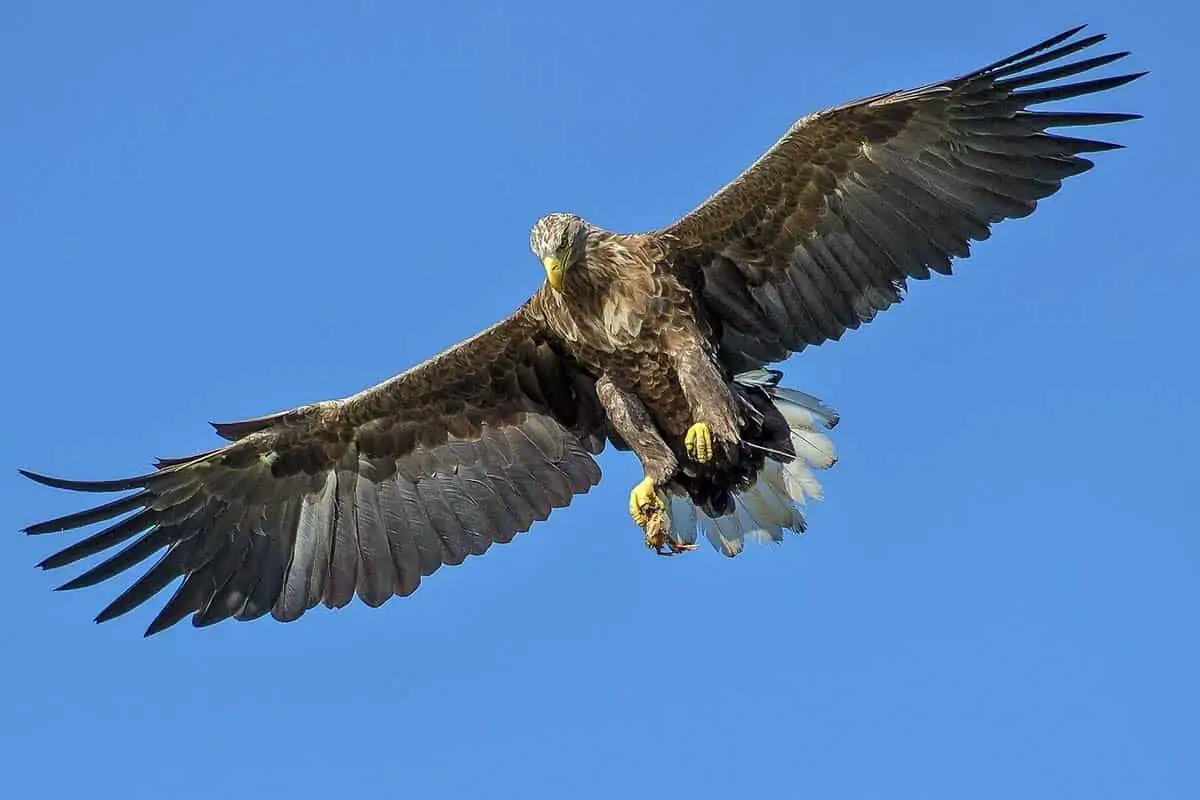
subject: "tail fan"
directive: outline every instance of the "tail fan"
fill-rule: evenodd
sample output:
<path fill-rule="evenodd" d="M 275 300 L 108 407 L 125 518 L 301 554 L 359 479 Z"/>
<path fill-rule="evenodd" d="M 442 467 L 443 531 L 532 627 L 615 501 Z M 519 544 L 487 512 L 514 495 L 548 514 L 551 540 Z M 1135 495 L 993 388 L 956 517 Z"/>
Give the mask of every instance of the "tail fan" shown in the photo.
<path fill-rule="evenodd" d="M 746 444 L 768 450 L 762 468 L 751 487 L 733 493 L 733 509 L 714 517 L 685 497 L 671 497 L 671 538 L 679 545 L 693 545 L 701 532 L 715 549 L 732 558 L 742 551 L 746 540 L 782 543 L 785 531 L 804 533 L 807 524 L 803 509 L 809 499 L 822 499 L 821 485 L 813 471 L 831 468 L 837 459 L 832 440 L 822 431 L 834 428 L 839 420 L 838 414 L 815 397 L 796 390 L 778 386 L 782 372 L 762 369 L 736 375 L 733 383 L 749 391 L 763 393 L 787 425 L 793 455 L 751 441 Z"/>

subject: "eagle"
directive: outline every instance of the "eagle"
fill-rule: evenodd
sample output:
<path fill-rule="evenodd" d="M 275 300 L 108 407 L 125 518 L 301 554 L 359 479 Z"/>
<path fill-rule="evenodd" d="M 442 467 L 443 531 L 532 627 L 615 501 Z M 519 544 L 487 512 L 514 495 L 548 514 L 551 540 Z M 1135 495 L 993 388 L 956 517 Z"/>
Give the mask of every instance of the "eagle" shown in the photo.
<path fill-rule="evenodd" d="M 607 447 L 634 453 L 645 473 L 629 495 L 629 513 L 652 550 L 669 555 L 695 549 L 701 535 L 727 557 L 739 554 L 746 539 L 776 541 L 805 528 L 804 503 L 822 491 L 814 473 L 836 462 L 831 439 L 839 415 L 813 396 L 781 385 L 782 372 L 770 366 L 857 328 L 902 299 L 909 281 L 944 275 L 1002 220 L 1027 216 L 1067 178 L 1094 166 L 1084 155 L 1119 148 L 1118 144 L 1048 131 L 1137 120 L 1138 114 L 1030 108 L 1117 88 L 1145 74 L 1075 78 L 1127 56 L 1128 51 L 1074 58 L 1106 39 L 1077 27 L 960 77 L 860 99 L 803 117 L 742 174 L 674 224 L 648 233 L 616 234 L 569 213 L 551 213 L 533 224 L 529 246 L 546 273 L 542 285 L 513 314 L 413 368 L 352 396 L 213 427 L 224 445 L 186 458 L 159 459 L 148 474 L 110 480 L 70 480 L 21 470 L 39 484 L 73 492 L 122 493 L 114 500 L 25 528 L 35 536 L 109 523 L 40 562 L 48 570 L 122 547 L 60 588 L 90 587 L 159 557 L 95 617 L 99 623 L 128 613 L 182 578 L 144 632 L 149 637 L 189 617 L 195 627 L 265 616 L 293 622 L 318 604 L 343 608 L 357 595 L 370 608 L 413 593 L 425 577 L 514 538 L 600 482 L 596 457 Z"/>

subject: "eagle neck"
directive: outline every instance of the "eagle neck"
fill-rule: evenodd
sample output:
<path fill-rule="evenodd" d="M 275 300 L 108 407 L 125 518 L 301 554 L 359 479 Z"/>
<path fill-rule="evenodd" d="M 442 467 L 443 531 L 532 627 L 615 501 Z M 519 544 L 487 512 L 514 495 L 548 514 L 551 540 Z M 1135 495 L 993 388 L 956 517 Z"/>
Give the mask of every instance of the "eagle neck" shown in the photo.
<path fill-rule="evenodd" d="M 645 324 L 653 327 L 655 315 L 652 311 L 661 301 L 662 287 L 655 274 L 655 260 L 641 237 L 627 236 L 594 230 L 589 232 L 583 259 L 568 271 L 564 293 L 542 290 L 539 304 L 543 319 L 566 341 L 590 350 L 611 352 L 628 347 L 646 335 Z"/>

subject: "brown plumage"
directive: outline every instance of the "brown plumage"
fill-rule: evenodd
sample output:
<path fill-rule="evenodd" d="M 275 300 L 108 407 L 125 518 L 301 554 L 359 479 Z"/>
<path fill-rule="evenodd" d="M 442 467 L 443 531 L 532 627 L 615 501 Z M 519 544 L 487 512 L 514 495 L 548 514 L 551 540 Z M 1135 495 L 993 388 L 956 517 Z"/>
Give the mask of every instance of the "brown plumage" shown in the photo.
<path fill-rule="evenodd" d="M 98 615 L 99 622 L 123 614 L 183 578 L 146 633 L 155 633 L 189 616 L 198 627 L 228 618 L 294 620 L 319 603 L 338 608 L 357 595 L 370 606 L 413 592 L 422 578 L 521 533 L 599 482 L 595 458 L 608 441 L 639 456 L 648 478 L 631 495 L 631 512 L 656 550 L 688 550 L 700 531 L 725 554 L 736 555 L 748 535 L 775 539 L 805 523 L 797 504 L 820 490 L 809 470 L 833 464 L 832 447 L 824 433 L 838 418 L 814 398 L 777 386 L 781 374 L 763 367 L 857 327 L 900 299 L 909 279 L 944 273 L 1000 220 L 1028 215 L 1067 178 L 1093 166 L 1082 154 L 1116 148 L 1110 143 L 1046 133 L 1051 128 L 1112 123 L 1136 118 L 1130 114 L 1029 111 L 1033 105 L 1112 89 L 1139 75 L 1053 83 L 1110 63 L 1126 53 L 1061 62 L 1104 39 L 1074 29 L 968 75 L 915 89 L 858 100 L 802 119 L 746 172 L 680 221 L 655 233 L 612 234 L 571 215 L 551 214 L 534 225 L 530 246 L 547 268 L 547 282 L 511 316 L 432 359 L 355 396 L 215 428 L 230 444 L 199 456 L 161 461 L 151 474 L 114 481 L 72 481 L 25 473 L 48 486 L 84 492 L 131 492 L 113 502 L 27 528 L 37 535 L 118 520 L 41 562 L 44 568 L 60 567 L 124 544 L 120 551 L 63 586 L 72 589 L 104 581 L 162 551 L 158 561 Z"/>

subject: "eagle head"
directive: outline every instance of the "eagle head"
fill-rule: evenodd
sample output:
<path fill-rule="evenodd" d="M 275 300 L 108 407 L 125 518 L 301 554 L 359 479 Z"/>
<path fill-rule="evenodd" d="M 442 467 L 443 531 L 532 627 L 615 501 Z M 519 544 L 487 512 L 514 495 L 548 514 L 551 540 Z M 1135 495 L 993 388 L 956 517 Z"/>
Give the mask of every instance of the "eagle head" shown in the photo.
<path fill-rule="evenodd" d="M 566 273 L 583 259 L 588 226 L 584 220 L 575 215 L 564 213 L 554 213 L 544 216 L 535 223 L 530 234 L 530 246 L 532 251 L 541 261 L 546 271 L 547 281 L 554 290 L 562 292 Z"/>

